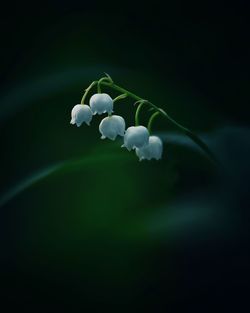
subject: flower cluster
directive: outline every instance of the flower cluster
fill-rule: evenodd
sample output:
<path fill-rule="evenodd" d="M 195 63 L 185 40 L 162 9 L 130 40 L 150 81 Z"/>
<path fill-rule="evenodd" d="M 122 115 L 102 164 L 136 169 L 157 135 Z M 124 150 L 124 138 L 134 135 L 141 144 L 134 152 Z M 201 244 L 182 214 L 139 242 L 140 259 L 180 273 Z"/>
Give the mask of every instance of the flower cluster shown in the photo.
<path fill-rule="evenodd" d="M 159 137 L 150 135 L 148 128 L 140 125 L 133 126 L 126 128 L 126 124 L 124 118 L 118 115 L 112 115 L 114 103 L 117 99 L 121 99 L 125 97 L 124 95 L 119 95 L 116 99 L 112 99 L 108 94 L 99 92 L 91 96 L 89 101 L 89 105 L 83 104 L 78 104 L 73 107 L 71 114 L 71 119 L 70 123 L 78 127 L 85 123 L 89 126 L 93 116 L 94 115 L 108 113 L 107 117 L 103 118 L 99 126 L 99 130 L 101 134 L 101 139 L 107 138 L 114 141 L 119 136 L 123 137 L 124 142 L 122 146 L 128 149 L 129 151 L 134 150 L 140 161 L 144 159 L 150 160 L 153 159 L 159 160 L 162 156 L 163 145 L 161 140 Z M 85 95 L 83 99 L 85 100 Z"/>

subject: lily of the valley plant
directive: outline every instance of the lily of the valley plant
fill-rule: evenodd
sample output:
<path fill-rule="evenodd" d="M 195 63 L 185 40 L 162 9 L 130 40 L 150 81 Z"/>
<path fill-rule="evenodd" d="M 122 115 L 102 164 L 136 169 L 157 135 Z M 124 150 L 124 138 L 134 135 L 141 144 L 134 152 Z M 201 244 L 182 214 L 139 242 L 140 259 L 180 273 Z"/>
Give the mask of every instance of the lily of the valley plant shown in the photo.
<path fill-rule="evenodd" d="M 94 114 L 107 114 L 100 123 L 99 128 L 101 135 L 101 140 L 106 138 L 114 140 L 119 136 L 121 136 L 124 142 L 122 146 L 128 149 L 129 151 L 134 150 L 140 161 L 142 160 L 161 159 L 163 150 L 163 145 L 162 141 L 158 136 L 152 135 L 151 130 L 153 122 L 157 116 L 161 116 L 166 119 L 193 140 L 203 151 L 211 161 L 216 162 L 216 159 L 205 143 L 193 132 L 179 124 L 167 114 L 164 110 L 150 102 L 119 86 L 114 83 L 110 76 L 107 73 L 106 76 L 98 80 L 92 82 L 86 90 L 81 100 L 81 103 L 74 106 L 71 112 L 71 124 L 76 124 L 78 128 L 84 122 L 89 126 Z M 135 104 L 138 105 L 135 114 L 135 125 L 131 126 L 126 129 L 126 124 L 124 118 L 118 115 L 113 115 L 114 109 L 114 103 L 119 100 L 126 98 L 127 96 L 136 101 Z M 152 114 L 149 120 L 147 127 L 139 124 L 139 113 L 143 106 L 148 106 Z M 113 100 L 110 95 L 101 91 L 102 86 L 112 89 L 118 92 L 120 94 Z M 90 97 L 89 105 L 86 104 L 86 99 L 89 93 L 95 87 L 97 87 L 97 92 Z"/>

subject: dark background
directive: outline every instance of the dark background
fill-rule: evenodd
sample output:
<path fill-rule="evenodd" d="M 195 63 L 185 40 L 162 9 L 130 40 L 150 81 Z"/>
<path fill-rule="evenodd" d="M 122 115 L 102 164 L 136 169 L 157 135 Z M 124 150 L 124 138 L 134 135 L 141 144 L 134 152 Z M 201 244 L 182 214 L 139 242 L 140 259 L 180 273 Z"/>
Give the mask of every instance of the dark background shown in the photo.
<path fill-rule="evenodd" d="M 237 312 L 249 311 L 249 162 L 250 152 L 249 134 L 249 6 L 247 1 L 206 3 L 175 2 L 151 3 L 54 1 L 30 4 L 9 2 L 2 7 L 0 15 L 1 33 L 1 85 L 0 89 L 1 161 L 1 202 L 0 234 L 1 252 L 1 312 L 9 312 L 13 309 L 23 312 L 87 312 L 111 310 L 118 312 L 136 311 L 167 312 L 181 308 L 186 311 L 216 311 L 225 312 L 232 308 Z M 121 142 L 99 141 L 98 127 L 101 117 L 96 117 L 88 128 L 85 124 L 79 129 L 69 124 L 71 108 L 80 101 L 83 91 L 92 81 L 101 77 L 104 72 L 108 72 L 117 83 L 162 107 L 180 123 L 194 130 L 207 142 L 222 164 L 218 170 L 184 137 L 165 121 L 159 119 L 154 128 L 165 140 L 163 160 L 156 162 L 139 162 L 133 154 L 120 149 Z M 133 124 L 135 108 L 132 101 L 125 100 L 116 104 L 116 113 L 124 116 L 128 126 Z M 146 123 L 148 114 L 142 115 L 142 122 Z"/>

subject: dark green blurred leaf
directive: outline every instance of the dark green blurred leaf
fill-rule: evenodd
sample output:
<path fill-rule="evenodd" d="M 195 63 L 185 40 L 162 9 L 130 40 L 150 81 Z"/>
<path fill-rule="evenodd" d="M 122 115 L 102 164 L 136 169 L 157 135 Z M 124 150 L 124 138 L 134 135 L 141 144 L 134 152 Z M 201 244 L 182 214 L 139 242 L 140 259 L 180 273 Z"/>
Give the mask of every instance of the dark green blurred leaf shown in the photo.
<path fill-rule="evenodd" d="M 119 160 L 126 161 L 130 159 L 127 154 L 116 153 L 118 154 L 94 154 L 81 159 L 71 160 L 60 162 L 56 164 L 49 166 L 42 170 L 38 171 L 29 177 L 25 178 L 15 186 L 14 186 L 0 197 L 0 207 L 4 205 L 18 195 L 36 183 L 46 178 L 50 175 L 56 172 L 61 172 L 77 170 L 81 170 L 85 168 L 90 166 L 94 166 L 98 164 L 108 163 Z"/>

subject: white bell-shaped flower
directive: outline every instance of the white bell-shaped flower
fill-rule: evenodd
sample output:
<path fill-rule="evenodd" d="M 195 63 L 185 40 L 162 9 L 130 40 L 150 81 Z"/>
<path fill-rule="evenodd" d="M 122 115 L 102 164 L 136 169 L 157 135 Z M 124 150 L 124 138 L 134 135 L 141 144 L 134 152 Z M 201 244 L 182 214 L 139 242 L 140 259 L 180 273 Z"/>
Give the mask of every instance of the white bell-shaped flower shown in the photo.
<path fill-rule="evenodd" d="M 126 147 L 130 152 L 132 150 L 130 149 L 141 148 L 148 144 L 149 138 L 149 133 L 147 128 L 143 126 L 132 126 L 127 129 L 124 136 L 124 143 L 122 146 L 122 147 Z"/>
<path fill-rule="evenodd" d="M 149 139 L 149 143 L 141 148 L 136 148 L 136 155 L 139 157 L 140 161 L 144 159 L 150 160 L 153 159 L 159 160 L 162 156 L 163 149 L 163 145 L 162 141 L 159 137 L 155 136 L 150 136 Z"/>
<path fill-rule="evenodd" d="M 112 115 L 112 116 L 105 117 L 101 122 L 99 126 L 99 130 L 101 134 L 102 134 L 101 139 L 110 138 L 108 139 L 115 140 L 117 136 L 117 135 L 124 136 L 125 130 L 125 123 L 124 119 L 120 116 L 116 115 Z"/>
<path fill-rule="evenodd" d="M 93 115 L 97 114 L 101 115 L 100 114 L 106 113 L 111 114 L 113 111 L 113 100 L 108 94 L 104 93 L 97 93 L 99 94 L 94 94 L 90 99 L 90 107 L 93 113 Z"/>
<path fill-rule="evenodd" d="M 70 124 L 76 124 L 78 128 L 84 121 L 89 126 L 92 119 L 92 116 L 93 114 L 89 106 L 84 104 L 78 104 L 74 106 L 71 112 L 71 119 Z"/>

